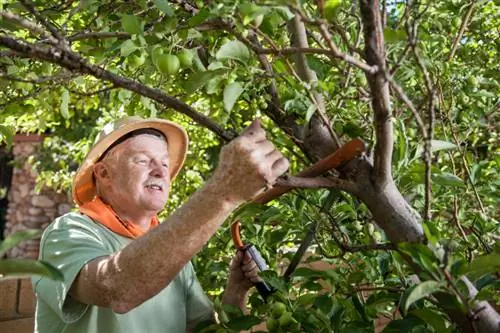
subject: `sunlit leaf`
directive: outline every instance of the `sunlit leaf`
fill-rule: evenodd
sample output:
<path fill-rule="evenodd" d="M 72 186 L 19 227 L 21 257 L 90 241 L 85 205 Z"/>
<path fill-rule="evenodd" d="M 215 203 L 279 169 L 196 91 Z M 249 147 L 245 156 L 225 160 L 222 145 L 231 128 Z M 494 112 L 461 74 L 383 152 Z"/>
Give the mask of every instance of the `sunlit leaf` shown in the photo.
<path fill-rule="evenodd" d="M 9 250 L 17 245 L 22 242 L 28 240 L 38 238 L 42 235 L 42 231 L 37 229 L 28 229 L 26 230 L 18 231 L 10 235 L 2 241 L 0 243 L 0 258 Z"/>
<path fill-rule="evenodd" d="M 62 281 L 64 278 L 61 272 L 54 267 L 48 263 L 41 261 L 34 260 L 28 259 L 4 259 L 0 261 L 0 279 L 13 279 L 29 277 L 34 276 L 42 276 L 50 278 L 56 280 Z"/>
<path fill-rule="evenodd" d="M 0 125 L 0 143 L 5 142 L 7 149 L 10 149 L 12 145 L 14 136 L 15 134 L 15 130 L 12 126 L 8 126 Z"/>
<path fill-rule="evenodd" d="M 223 97 L 224 104 L 224 108 L 227 112 L 231 111 L 235 103 L 238 99 L 241 94 L 244 90 L 240 82 L 234 82 L 229 84 L 224 88 Z"/>
<path fill-rule="evenodd" d="M 250 57 L 250 53 L 246 45 L 241 42 L 237 40 L 233 40 L 223 45 L 216 54 L 216 58 L 219 60 L 225 60 L 230 59 L 237 60 L 244 64 L 248 62 Z"/>
<path fill-rule="evenodd" d="M 443 285 L 442 282 L 430 280 L 429 281 L 425 281 L 419 284 L 412 289 L 402 306 L 404 312 L 406 312 L 413 303 L 421 299 L 426 297 L 439 290 L 440 290 Z"/>
<path fill-rule="evenodd" d="M 131 34 L 137 34 L 142 33 L 143 30 L 142 23 L 138 17 L 134 15 L 123 15 L 121 19 L 122 26 L 125 32 L 127 32 Z"/>
<path fill-rule="evenodd" d="M 465 187 L 465 185 L 464 181 L 455 175 L 446 172 L 442 172 L 442 173 L 433 174 L 432 177 L 432 181 L 437 184 L 445 186 Z"/>
<path fill-rule="evenodd" d="M 69 109 L 69 92 L 67 89 L 63 88 L 62 87 L 61 101 L 60 108 L 60 112 L 63 117 L 63 118 L 67 119 L 70 118 Z"/>
<path fill-rule="evenodd" d="M 174 15 L 174 11 L 173 10 L 169 4 L 167 0 L 154 0 L 156 7 L 168 16 L 170 17 Z"/>

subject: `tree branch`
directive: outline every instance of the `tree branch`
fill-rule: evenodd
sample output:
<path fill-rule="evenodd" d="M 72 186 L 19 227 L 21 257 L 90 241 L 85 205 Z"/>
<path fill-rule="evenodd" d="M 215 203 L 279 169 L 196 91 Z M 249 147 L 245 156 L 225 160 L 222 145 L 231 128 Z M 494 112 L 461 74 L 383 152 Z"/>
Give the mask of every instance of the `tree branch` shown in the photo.
<path fill-rule="evenodd" d="M 477 4 L 477 0 L 472 0 L 467 12 L 462 20 L 461 26 L 460 27 L 454 39 L 450 53 L 447 58 L 446 61 L 451 61 L 454 56 L 456 51 L 458 47 L 458 45 L 471 19 L 472 15 L 474 9 Z"/>
<path fill-rule="evenodd" d="M 351 182 L 351 181 L 338 178 L 328 177 L 320 177 L 310 178 L 291 176 L 287 176 L 278 179 L 275 185 L 278 186 L 294 188 L 335 188 L 343 190 L 348 192 L 354 195 L 358 190 L 355 183 Z"/>
<path fill-rule="evenodd" d="M 374 113 L 374 121 L 376 137 L 374 166 L 375 176 L 374 178 L 378 185 L 383 187 L 392 180 L 391 167 L 392 159 L 393 137 L 393 129 L 388 80 L 384 74 L 386 72 L 385 51 L 383 29 L 380 14 L 380 5 L 378 0 L 360 0 L 361 16 L 363 20 L 365 43 L 365 59 L 367 63 L 380 69 L 380 71 L 374 74 L 365 73 L 372 93 L 372 106 Z"/>
<path fill-rule="evenodd" d="M 68 41 L 75 41 L 89 39 L 113 38 L 123 39 L 127 39 L 131 37 L 131 34 L 130 34 L 126 32 L 91 32 L 83 33 L 85 32 L 80 32 L 68 37 Z"/>
<path fill-rule="evenodd" d="M 152 99 L 161 104 L 172 108 L 177 111 L 186 115 L 199 124 L 209 129 L 226 141 L 231 140 L 238 135 L 231 131 L 226 131 L 208 117 L 203 114 L 198 112 L 183 102 L 177 99 L 167 95 L 158 89 L 148 87 L 138 82 L 112 73 L 100 67 L 90 64 L 78 55 L 72 52 L 54 47 L 44 48 L 28 43 L 22 42 L 6 36 L 0 36 L 0 44 L 21 54 L 27 57 L 51 62 L 73 71 L 94 76 L 95 77 L 110 82 L 115 86 L 129 90 Z"/>

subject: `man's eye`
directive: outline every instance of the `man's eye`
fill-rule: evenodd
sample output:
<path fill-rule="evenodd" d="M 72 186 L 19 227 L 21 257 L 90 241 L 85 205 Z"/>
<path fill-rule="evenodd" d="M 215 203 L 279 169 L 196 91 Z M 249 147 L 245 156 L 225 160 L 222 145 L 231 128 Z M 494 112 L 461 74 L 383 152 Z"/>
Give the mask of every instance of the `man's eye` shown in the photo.
<path fill-rule="evenodd" d="M 168 168 L 168 164 L 166 163 L 162 163 L 162 166 L 166 168 Z"/>
<path fill-rule="evenodd" d="M 137 162 L 140 164 L 147 164 L 147 160 L 143 159 L 142 159 Z"/>

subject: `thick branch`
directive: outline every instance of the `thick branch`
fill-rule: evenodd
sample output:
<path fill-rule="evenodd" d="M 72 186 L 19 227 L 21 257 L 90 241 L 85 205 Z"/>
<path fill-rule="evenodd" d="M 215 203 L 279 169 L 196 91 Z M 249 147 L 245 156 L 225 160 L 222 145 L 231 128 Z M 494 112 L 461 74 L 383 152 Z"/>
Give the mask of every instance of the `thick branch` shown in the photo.
<path fill-rule="evenodd" d="M 364 35 L 365 39 L 365 60 L 369 65 L 378 67 L 381 70 L 375 74 L 366 74 L 372 94 L 372 107 L 374 111 L 374 121 L 376 136 L 374 168 L 375 168 L 375 181 L 380 187 L 384 187 L 392 178 L 391 171 L 393 140 L 393 128 L 391 116 L 391 112 L 389 88 L 388 82 L 384 74 L 386 70 L 385 53 L 383 30 L 380 14 L 380 5 L 378 0 L 360 0 L 361 15 L 363 20 Z"/>
<path fill-rule="evenodd" d="M 353 194 L 357 192 L 356 184 L 350 181 L 338 178 L 328 177 L 329 178 L 321 177 L 309 178 L 290 176 L 278 179 L 275 185 L 278 186 L 296 188 L 335 188 L 343 190 Z"/>
<path fill-rule="evenodd" d="M 131 34 L 130 34 L 126 32 L 88 32 L 86 33 L 78 33 L 68 37 L 69 42 L 70 41 L 75 41 L 89 39 L 114 38 L 123 39 L 127 39 L 131 37 Z"/>
<path fill-rule="evenodd" d="M 224 140 L 229 141 L 237 135 L 231 131 L 226 131 L 208 117 L 198 112 L 183 102 L 165 94 L 161 90 L 148 87 L 138 82 L 112 73 L 100 67 L 88 63 L 82 58 L 74 53 L 61 50 L 54 47 L 43 48 L 28 43 L 22 42 L 6 36 L 0 36 L 0 45 L 4 46 L 20 53 L 28 57 L 51 62 L 73 71 L 91 75 L 102 80 L 110 82 L 115 86 L 129 90 L 152 99 L 161 104 L 172 108 L 179 112 L 184 114 L 191 118 L 196 122 L 212 131 Z"/>

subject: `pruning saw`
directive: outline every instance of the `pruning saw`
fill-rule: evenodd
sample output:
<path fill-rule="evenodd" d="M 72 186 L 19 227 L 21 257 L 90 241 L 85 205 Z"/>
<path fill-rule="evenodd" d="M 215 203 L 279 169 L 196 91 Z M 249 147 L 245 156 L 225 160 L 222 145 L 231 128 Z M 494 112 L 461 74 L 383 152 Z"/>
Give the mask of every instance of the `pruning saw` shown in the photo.
<path fill-rule="evenodd" d="M 295 175 L 296 177 L 309 178 L 320 176 L 328 171 L 332 169 L 338 168 L 362 154 L 366 150 L 365 143 L 360 139 L 353 139 L 341 147 L 331 154 Z M 250 243 L 246 244 L 241 240 L 240 233 L 240 225 L 239 221 L 234 221 L 231 225 L 231 233 L 234 244 L 238 250 L 248 252 L 256 264 L 260 271 L 267 270 L 268 267 L 266 262 L 256 247 Z M 311 227 L 285 272 L 284 277 L 288 280 L 300 261 L 314 237 L 316 223 Z M 272 200 L 293 189 L 293 186 L 277 186 L 268 190 L 253 200 L 256 203 L 265 204 Z M 254 285 L 264 300 L 265 302 L 268 296 L 274 292 L 274 289 L 262 280 Z"/>

